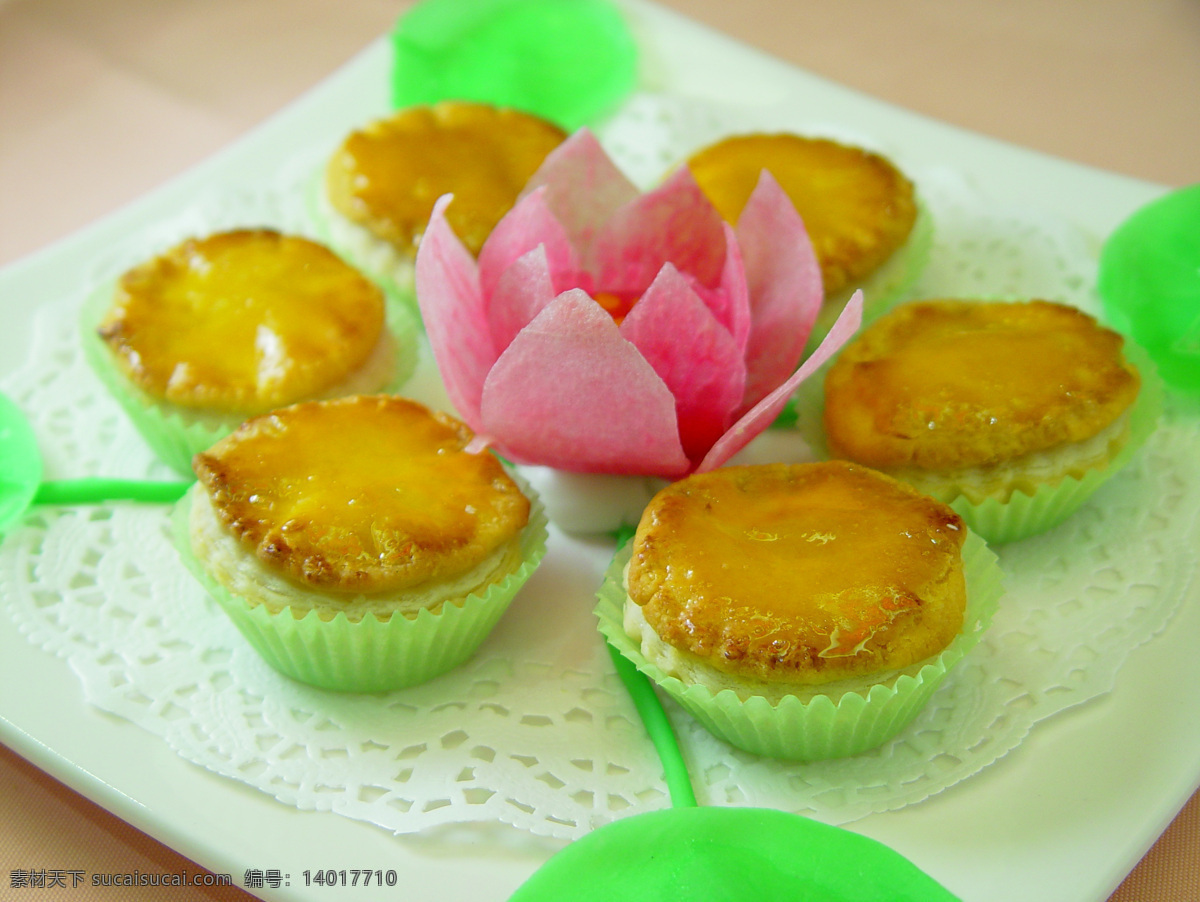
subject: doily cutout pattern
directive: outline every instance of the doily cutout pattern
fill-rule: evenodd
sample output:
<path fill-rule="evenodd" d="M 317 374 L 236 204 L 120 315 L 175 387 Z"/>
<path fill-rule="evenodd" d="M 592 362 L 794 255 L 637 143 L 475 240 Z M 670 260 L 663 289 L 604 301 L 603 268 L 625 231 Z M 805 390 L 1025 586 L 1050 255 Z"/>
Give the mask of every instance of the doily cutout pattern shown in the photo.
<path fill-rule="evenodd" d="M 169 540 L 169 511 L 159 507 L 115 504 L 83 509 L 34 509 L 0 543 L 0 593 L 7 612 L 30 642 L 70 662 L 89 702 L 159 735 L 182 757 L 299 808 L 331 811 L 404 834 L 462 825 L 511 825 L 533 834 L 569 840 L 624 814 L 668 805 L 658 760 L 614 672 L 592 618 L 593 597 L 612 549 L 600 541 L 571 538 L 553 529 L 546 560 L 472 662 L 423 686 L 379 696 L 343 696 L 295 684 L 265 666 L 179 563 Z M 917 721 L 891 744 L 851 759 L 799 765 L 762 759 L 731 749 L 670 705 L 701 803 L 778 807 L 837 824 L 918 802 L 982 770 L 1018 745 L 1038 721 L 1109 691 L 1128 653 L 1164 628 L 1189 590 L 1200 533 L 1199 417 L 1194 405 L 1169 397 L 1163 422 L 1142 453 L 1071 520 L 1044 536 L 998 549 L 1008 591 L 985 640 L 951 674 Z M 233 225 L 269 225 L 310 235 L 303 194 L 320 153 L 298 156 L 275 183 L 255 191 L 217 192 L 112 250 L 81 276 L 79 292 L 39 311 L 30 358 L 1 387 L 23 407 L 41 438 L 48 478 L 88 475 L 168 477 L 81 360 L 75 324 L 79 305 L 92 287 L 183 236 Z M 953 171 L 914 171 L 938 229 L 932 259 L 913 295 L 1038 295 L 1095 309 L 1092 247 L 1068 224 L 982 198 Z M 730 113 L 660 96 L 642 96 L 602 133 L 619 163 L 646 179 L 711 133 L 745 127 Z"/>

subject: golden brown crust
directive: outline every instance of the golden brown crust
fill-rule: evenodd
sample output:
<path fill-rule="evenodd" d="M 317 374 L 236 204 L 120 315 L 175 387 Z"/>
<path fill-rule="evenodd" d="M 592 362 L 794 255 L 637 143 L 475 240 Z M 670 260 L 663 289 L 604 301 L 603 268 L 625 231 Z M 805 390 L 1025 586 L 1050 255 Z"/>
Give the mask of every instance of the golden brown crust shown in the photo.
<path fill-rule="evenodd" d="M 953 510 L 880 473 L 838 461 L 819 464 L 730 467 L 686 478 L 662 490 L 648 506 L 637 531 L 627 579 L 630 600 L 642 606 L 646 621 L 664 642 L 700 658 L 722 672 L 757 680 L 815 684 L 902 668 L 941 652 L 960 630 L 966 601 L 960 550 L 967 531 Z"/>
<path fill-rule="evenodd" d="M 1073 307 L 1042 301 L 1016 303 L 937 300 L 903 305 L 870 326 L 840 353 L 825 381 L 825 426 L 832 454 L 882 469 L 919 468 L 931 471 L 994 465 L 1093 437 L 1114 423 L 1135 401 L 1141 383 L 1136 369 L 1121 356 L 1122 337 Z"/>
<path fill-rule="evenodd" d="M 188 408 L 234 413 L 257 413 L 317 395 L 363 366 L 377 347 L 384 328 L 384 297 L 376 286 L 326 248 L 309 240 L 268 229 L 241 229 L 188 240 L 126 272 L 119 281 L 111 308 L 97 331 L 128 378 L 154 398 Z"/>
<path fill-rule="evenodd" d="M 528 522 L 529 502 L 492 454 L 464 451 L 473 436 L 466 426 L 446 414 L 431 412 L 416 402 L 392 396 L 360 396 L 329 401 L 301 403 L 249 421 L 194 460 L 194 468 L 219 517 L 248 550 L 272 568 L 307 586 L 334 592 L 370 593 L 408 588 L 468 571 L 515 537 Z"/>
<path fill-rule="evenodd" d="M 326 172 L 327 195 L 335 210 L 408 255 L 413 255 L 438 197 L 453 192 L 454 199 L 447 209 L 448 223 L 472 253 L 476 255 L 498 221 L 510 210 L 524 186 L 548 154 L 567 137 L 555 124 L 516 110 L 460 101 L 447 101 L 431 106 L 409 107 L 350 134 L 329 161 Z"/>
<path fill-rule="evenodd" d="M 803 219 L 821 267 L 826 295 L 832 295 L 873 273 L 906 242 L 915 222 L 917 210 L 913 185 L 888 159 L 871 152 L 826 139 L 808 138 L 791 134 L 748 134 L 727 138 L 699 151 L 688 160 L 688 166 L 700 186 L 726 220 L 735 223 L 758 181 L 762 168 L 768 169 L 791 199 Z"/>

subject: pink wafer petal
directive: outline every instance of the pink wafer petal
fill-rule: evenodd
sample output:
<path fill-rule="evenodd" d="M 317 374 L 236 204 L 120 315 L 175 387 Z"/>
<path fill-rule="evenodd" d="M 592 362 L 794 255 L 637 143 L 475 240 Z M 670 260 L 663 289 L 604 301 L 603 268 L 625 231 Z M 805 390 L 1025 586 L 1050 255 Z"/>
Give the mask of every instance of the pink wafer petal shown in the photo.
<path fill-rule="evenodd" d="M 736 229 L 746 271 L 753 322 L 746 353 L 750 373 L 743 405 L 747 410 L 793 372 L 800 359 L 823 301 L 823 291 L 820 268 L 803 222 L 790 200 L 769 171 L 763 170 L 758 183 L 741 214 Z"/>
<path fill-rule="evenodd" d="M 690 459 L 699 461 L 728 428 L 743 396 L 746 370 L 741 351 L 736 341 L 692 289 L 688 280 L 668 263 L 621 324 L 620 334 L 633 343 L 675 396 L 681 444 Z"/>
<path fill-rule="evenodd" d="M 543 245 L 551 273 L 565 274 L 564 279 L 579 271 L 579 264 L 565 229 L 546 205 L 545 189 L 540 189 L 522 197 L 510 212 L 501 219 L 483 245 L 478 258 L 480 283 L 484 297 L 489 297 L 493 292 L 502 274 L 516 261 L 538 246 Z M 574 286 L 564 284 L 560 290 Z"/>
<path fill-rule="evenodd" d="M 493 340 L 497 348 L 506 348 L 521 330 L 527 326 L 555 297 L 556 293 L 544 246 L 539 245 L 511 264 L 500 276 L 488 300 L 486 311 Z"/>
<path fill-rule="evenodd" d="M 464 421 L 478 432 L 480 421 L 480 402 L 485 378 L 499 355 L 490 330 L 483 296 L 479 286 L 477 263 L 445 220 L 445 209 L 453 197 L 446 194 L 436 202 L 427 228 L 419 245 L 415 267 L 416 294 L 430 344 L 450 400 Z"/>
<path fill-rule="evenodd" d="M 830 331 L 815 351 L 793 375 L 769 393 L 716 442 L 695 471 L 705 472 L 721 466 L 769 426 L 784 408 L 788 400 L 802 382 L 814 373 L 849 340 L 861 325 L 863 300 L 862 290 L 858 290 L 852 296 Z"/>
<path fill-rule="evenodd" d="M 727 251 L 720 282 L 720 293 L 714 292 L 710 295 L 701 292 L 701 296 L 718 319 L 726 327 L 737 343 L 744 357 L 752 327 L 752 314 L 742 252 L 734 230 L 728 223 L 723 223 Z M 719 306 L 711 300 L 711 296 L 719 296 L 723 302 Z"/>
<path fill-rule="evenodd" d="M 671 478 L 683 475 L 691 467 L 679 443 L 674 397 L 633 345 L 621 337 L 614 321 L 584 291 L 572 290 L 559 295 L 510 343 L 487 378 L 481 406 L 484 432 L 494 437 L 500 451 L 518 461 L 529 461 L 576 472 L 647 473 Z"/>
<path fill-rule="evenodd" d="M 575 132 L 549 154 L 523 190 L 527 194 L 544 187 L 547 206 L 564 228 L 578 256 L 581 267 L 589 270 L 593 268 L 592 245 L 603 224 L 619 209 L 639 196 L 638 190 L 615 165 L 589 130 L 585 128 Z"/>
<path fill-rule="evenodd" d="M 723 221 L 687 169 L 678 169 L 660 188 L 632 200 L 613 215 L 598 237 L 596 245 L 597 289 L 615 293 L 636 295 L 646 290 L 665 264 L 670 263 L 708 287 L 719 285 L 726 258 L 726 241 Z"/>

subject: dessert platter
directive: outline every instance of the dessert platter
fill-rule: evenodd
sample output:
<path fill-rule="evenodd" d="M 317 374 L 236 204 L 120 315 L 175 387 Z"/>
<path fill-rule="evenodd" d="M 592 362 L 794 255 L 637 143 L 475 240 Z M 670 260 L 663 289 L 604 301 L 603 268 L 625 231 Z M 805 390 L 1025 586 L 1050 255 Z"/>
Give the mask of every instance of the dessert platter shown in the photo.
<path fill-rule="evenodd" d="M 505 899 L 559 848 L 616 819 L 669 805 L 661 767 L 615 672 L 592 609 L 616 547 L 610 535 L 565 530 L 552 515 L 545 555 L 495 629 L 467 663 L 419 685 L 380 694 L 333 693 L 289 680 L 264 663 L 178 560 L 167 506 L 113 504 L 31 510 L 0 543 L 0 653 L 6 690 L 0 703 L 3 742 L 103 806 L 215 872 L 273 870 L 281 880 L 255 891 L 272 900 L 321 899 L 336 895 L 322 875 L 350 870 L 392 873 L 411 899 Z M 1200 404 L 1186 396 L 1156 389 L 1157 426 L 1125 466 L 1068 519 L 1046 533 L 996 547 L 1005 590 L 991 626 L 901 736 L 858 755 L 802 763 L 760 757 L 720 742 L 675 704 L 666 705 L 703 805 L 778 808 L 880 839 L 965 900 L 1019 899 L 1103 902 L 1199 784 L 1200 726 L 1190 714 L 1200 700 L 1200 664 L 1189 648 L 1200 619 L 1195 549 L 1200 543 Z M 603 149 L 640 189 L 655 185 L 687 154 L 730 133 L 782 128 L 860 144 L 885 154 L 912 177 L 932 231 L 920 271 L 902 282 L 904 297 L 1044 297 L 1101 315 L 1094 284 L 1099 241 L 1161 189 L 1032 154 L 922 119 L 797 71 L 647 3 L 625 6 L 648 61 L 639 89 L 592 128 Z M 174 479 L 91 372 L 80 348 L 79 311 L 150 254 L 197 234 L 262 226 L 324 238 L 314 193 L 323 164 L 346 134 L 388 111 L 389 44 L 382 38 L 340 72 L 234 146 L 138 203 L 0 275 L 0 297 L 9 327 L 0 338 L 0 386 L 30 417 L 49 475 Z M 434 357 L 425 345 L 403 393 L 435 408 L 452 409 Z M 779 427 L 745 450 L 752 455 L 770 441 L 798 456 L 810 453 L 803 431 Z"/>

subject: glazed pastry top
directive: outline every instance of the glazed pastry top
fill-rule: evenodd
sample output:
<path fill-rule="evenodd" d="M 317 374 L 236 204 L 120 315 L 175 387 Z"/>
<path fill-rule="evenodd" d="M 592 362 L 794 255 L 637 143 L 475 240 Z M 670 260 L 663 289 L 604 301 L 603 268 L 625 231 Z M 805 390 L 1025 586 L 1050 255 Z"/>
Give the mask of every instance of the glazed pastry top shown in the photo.
<path fill-rule="evenodd" d="M 917 213 L 913 184 L 889 161 L 878 154 L 829 140 L 783 133 L 739 135 L 722 140 L 692 155 L 687 164 L 700 186 L 726 220 L 735 223 L 764 169 L 769 170 L 801 214 L 821 267 L 825 292 L 829 296 L 864 278 L 884 263 L 909 238 Z"/>
<path fill-rule="evenodd" d="M 258 559 L 303 584 L 329 591 L 368 593 L 411 588 L 425 582 L 467 572 L 518 535 L 528 520 L 530 503 L 491 453 L 465 451 L 473 436 L 468 428 L 448 415 L 430 411 L 418 403 L 393 396 L 358 396 L 330 401 L 301 403 L 251 420 L 194 460 L 195 469 L 221 520 Z"/>
<path fill-rule="evenodd" d="M 825 425 L 832 453 L 881 469 L 908 466 L 931 470 L 988 465 L 1090 438 L 1113 423 L 1135 401 L 1141 383 L 1137 370 L 1122 357 L 1122 337 L 1073 307 L 1042 301 L 1016 303 L 939 300 L 902 305 L 870 326 L 842 351 L 826 378 Z"/>
<path fill-rule="evenodd" d="M 111 348 L 120 367 L 134 383 L 155 398 L 185 407 L 236 413 L 257 413 L 313 396 L 338 383 L 368 360 L 385 328 L 384 296 L 375 285 L 323 246 L 305 239 L 263 229 L 231 231 L 186 241 L 125 273 L 118 283 L 111 308 L 99 327 L 99 335 Z"/>
<path fill-rule="evenodd" d="M 967 531 L 954 511 L 886 476 L 862 467 L 836 461 L 818 464 L 729 467 L 685 479 L 666 487 L 648 506 L 637 532 L 627 579 L 630 600 L 643 606 L 644 617 L 662 640 L 727 673 L 765 680 L 818 683 L 905 667 L 940 652 L 960 630 L 966 600 L 960 551 Z"/>
<path fill-rule="evenodd" d="M 326 169 L 326 189 L 334 209 L 411 256 L 431 215 L 435 200 L 450 192 L 455 198 L 446 209 L 450 226 L 473 254 L 477 254 L 494 227 L 512 207 L 522 189 L 550 151 L 565 139 L 565 133 L 554 124 L 520 111 L 461 101 L 448 101 L 432 106 L 409 107 L 350 134 L 331 158 Z"/>

